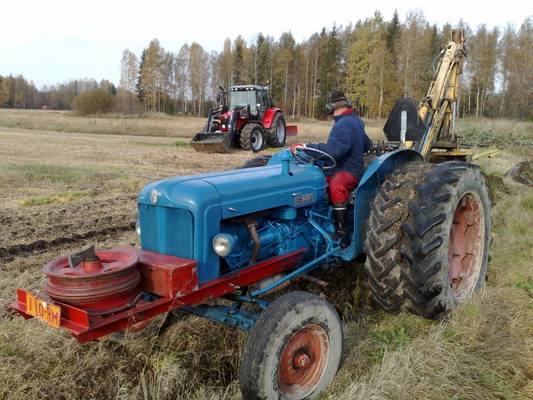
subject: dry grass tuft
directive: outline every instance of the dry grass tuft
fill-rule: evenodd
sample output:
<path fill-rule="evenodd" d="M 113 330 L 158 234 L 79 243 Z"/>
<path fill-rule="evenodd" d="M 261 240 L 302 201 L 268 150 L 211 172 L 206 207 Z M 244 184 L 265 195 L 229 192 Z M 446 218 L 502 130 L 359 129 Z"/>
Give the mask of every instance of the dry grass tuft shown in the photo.
<path fill-rule="evenodd" d="M 352 399 L 441 399 L 448 398 L 477 399 L 528 398 L 529 380 L 533 377 L 531 327 L 533 323 L 533 316 L 528 303 L 528 296 L 512 289 L 490 288 L 470 301 L 454 313 L 449 322 L 437 325 L 426 335 L 419 336 L 405 347 L 385 353 L 381 364 L 377 364 L 364 375 L 337 394 L 333 394 L 331 398 Z"/>
<path fill-rule="evenodd" d="M 63 399 L 82 398 L 105 399 L 170 399 L 179 398 L 196 399 L 235 398 L 238 389 L 235 383 L 239 350 L 244 335 L 236 330 L 216 326 L 212 323 L 195 317 L 186 317 L 161 336 L 127 341 L 121 345 L 109 340 L 91 343 L 81 346 L 64 332 L 48 329 L 36 320 L 24 321 L 18 318 L 8 318 L 0 326 L 0 398 L 46 398 Z"/>
<path fill-rule="evenodd" d="M 72 192 L 63 192 L 59 193 L 49 196 L 42 196 L 30 198 L 22 199 L 17 202 L 20 205 L 24 207 L 33 206 L 52 204 L 71 202 L 84 197 L 90 196 L 91 192 L 87 191 L 74 191 Z"/>

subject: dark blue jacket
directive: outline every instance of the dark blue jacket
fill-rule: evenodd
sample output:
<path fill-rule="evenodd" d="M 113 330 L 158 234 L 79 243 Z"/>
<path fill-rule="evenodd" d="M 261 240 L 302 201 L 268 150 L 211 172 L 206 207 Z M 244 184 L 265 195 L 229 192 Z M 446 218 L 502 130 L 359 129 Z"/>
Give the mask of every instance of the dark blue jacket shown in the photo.
<path fill-rule="evenodd" d="M 329 135 L 327 143 L 309 144 L 307 146 L 319 149 L 331 155 L 336 160 L 337 164 L 334 169 L 325 170 L 326 175 L 331 176 L 340 171 L 347 171 L 360 180 L 363 174 L 364 170 L 363 154 L 369 150 L 373 143 L 365 133 L 363 121 L 352 111 L 335 117 L 335 123 Z"/>

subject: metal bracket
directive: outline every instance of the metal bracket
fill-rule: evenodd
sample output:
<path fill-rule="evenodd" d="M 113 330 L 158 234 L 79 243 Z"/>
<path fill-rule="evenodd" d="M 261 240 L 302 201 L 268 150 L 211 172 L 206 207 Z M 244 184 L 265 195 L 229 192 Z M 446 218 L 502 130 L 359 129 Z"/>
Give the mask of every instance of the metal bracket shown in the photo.
<path fill-rule="evenodd" d="M 232 307 L 217 305 L 212 306 L 202 305 L 194 307 L 186 305 L 175 311 L 193 314 L 222 324 L 238 328 L 242 330 L 247 331 L 251 329 L 260 315 L 249 311 L 240 309 L 237 311 Z"/>

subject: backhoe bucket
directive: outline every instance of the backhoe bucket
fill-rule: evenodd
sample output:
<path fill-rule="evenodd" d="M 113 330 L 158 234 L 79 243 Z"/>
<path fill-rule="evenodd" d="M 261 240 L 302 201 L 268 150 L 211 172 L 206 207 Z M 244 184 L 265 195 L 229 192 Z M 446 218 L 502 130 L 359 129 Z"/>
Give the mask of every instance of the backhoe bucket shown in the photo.
<path fill-rule="evenodd" d="M 232 150 L 232 143 L 233 135 L 226 133 L 210 133 L 200 132 L 195 135 L 189 144 L 198 152 L 213 153 L 230 153 Z"/>

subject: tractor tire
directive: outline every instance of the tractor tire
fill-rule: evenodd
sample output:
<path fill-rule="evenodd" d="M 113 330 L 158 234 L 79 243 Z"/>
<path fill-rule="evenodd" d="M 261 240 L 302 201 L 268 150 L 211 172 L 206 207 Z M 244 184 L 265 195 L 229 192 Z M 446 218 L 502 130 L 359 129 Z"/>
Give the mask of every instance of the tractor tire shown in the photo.
<path fill-rule="evenodd" d="M 389 176 L 384 183 L 372 203 L 366 242 L 367 259 L 365 268 L 372 297 L 379 306 L 388 311 L 407 310 L 427 318 L 440 318 L 470 296 L 483 285 L 486 275 L 490 237 L 490 203 L 487 189 L 483 175 L 476 165 L 454 161 L 435 165 L 416 162 L 408 164 Z"/>
<path fill-rule="evenodd" d="M 285 120 L 281 112 L 277 112 L 274 117 L 271 127 L 268 129 L 266 137 L 268 145 L 272 147 L 284 147 L 286 140 L 286 125 Z"/>
<path fill-rule="evenodd" d="M 409 216 L 402 226 L 404 237 L 402 245 L 402 257 L 405 261 L 402 275 L 405 297 L 405 308 L 427 318 L 438 318 L 445 315 L 470 297 L 484 285 L 486 279 L 489 251 L 491 222 L 489 194 L 483 173 L 477 165 L 456 161 L 439 164 L 426 172 L 423 182 L 418 186 L 416 196 L 409 203 Z"/>
<path fill-rule="evenodd" d="M 417 184 L 422 181 L 424 172 L 431 168 L 430 164 L 419 162 L 413 162 L 401 167 L 386 178 L 377 193 L 372 203 L 367 230 L 365 245 L 366 254 L 365 271 L 368 278 L 367 282 L 373 301 L 387 312 L 396 312 L 400 310 L 404 302 L 403 289 L 401 279 L 401 245 L 403 234 L 401 227 L 402 222 L 406 219 L 409 212 L 407 205 L 410 200 L 414 198 Z"/>
<path fill-rule="evenodd" d="M 260 151 L 264 149 L 265 145 L 265 137 L 262 126 L 256 123 L 248 123 L 243 128 L 240 133 L 240 145 L 242 149 L 247 150 L 251 150 L 255 153 Z"/>
<path fill-rule="evenodd" d="M 270 160 L 271 159 L 271 155 L 264 155 L 247 160 L 243 165 L 239 167 L 239 169 L 243 169 L 250 168 L 266 166 Z"/>
<path fill-rule="evenodd" d="M 285 294 L 271 303 L 256 322 L 249 335 L 241 358 L 240 373 L 240 387 L 244 400 L 263 399 L 316 399 L 329 387 L 338 369 L 342 351 L 342 326 L 337 312 L 327 301 L 310 293 L 297 291 Z"/>

